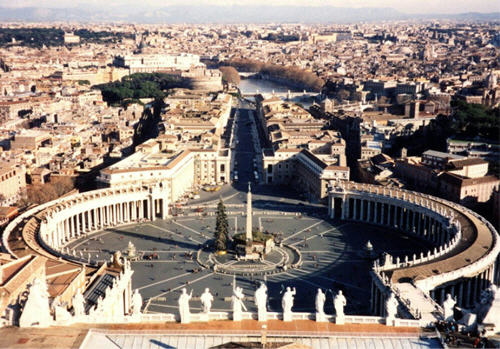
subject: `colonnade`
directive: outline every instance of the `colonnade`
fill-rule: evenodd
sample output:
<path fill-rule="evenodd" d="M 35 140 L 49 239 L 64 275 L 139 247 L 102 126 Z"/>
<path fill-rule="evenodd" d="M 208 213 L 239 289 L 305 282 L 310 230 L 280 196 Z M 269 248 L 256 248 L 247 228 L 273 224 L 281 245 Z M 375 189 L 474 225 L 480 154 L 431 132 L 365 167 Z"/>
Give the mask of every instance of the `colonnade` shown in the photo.
<path fill-rule="evenodd" d="M 144 220 L 153 220 L 157 218 L 165 219 L 168 215 L 168 202 L 167 195 L 155 195 L 149 190 L 141 190 L 130 193 L 111 193 L 105 196 L 81 197 L 76 200 L 61 203 L 46 210 L 40 226 L 40 236 L 47 245 L 57 250 L 61 248 L 68 242 L 84 234 L 105 229 L 105 228 Z"/>
<path fill-rule="evenodd" d="M 359 184 L 349 182 L 330 189 L 328 206 L 330 218 L 372 224 L 399 230 L 405 233 L 432 243 L 436 248 L 423 257 L 417 258 L 417 263 L 426 263 L 447 253 L 451 253 L 464 236 L 462 230 L 471 238 L 470 228 L 482 234 L 491 234 L 493 241 L 492 255 L 498 252 L 498 240 L 496 230 L 481 217 L 458 205 L 423 194 L 410 192 L 405 190 L 383 188 L 378 186 Z M 428 288 L 420 275 L 412 275 L 410 271 L 407 276 L 413 280 L 412 287 L 404 286 L 405 292 L 411 292 L 419 299 L 418 293 L 439 304 L 443 302 L 448 294 L 455 298 L 459 307 L 472 307 L 480 298 L 482 292 L 497 280 L 495 263 L 484 263 L 475 270 L 465 265 L 463 272 L 450 270 L 440 285 L 433 280 L 434 286 Z M 392 284 L 399 279 L 393 280 L 386 273 L 415 265 L 415 254 L 412 258 L 405 258 L 405 262 L 400 263 L 397 257 L 396 262 L 383 267 L 374 267 L 371 294 L 371 313 L 383 316 L 385 312 L 385 300 L 388 294 L 400 287 Z M 399 299 L 406 305 L 409 312 L 415 316 L 415 305 L 406 304 L 408 300 Z M 440 269 L 436 263 L 436 269 L 427 277 L 436 279 L 440 274 Z M 490 256 L 489 251 L 485 249 L 483 257 Z M 487 241 L 481 248 L 490 248 Z M 477 262 L 477 258 L 469 263 Z M 473 240 L 468 242 L 474 244 Z"/>
<path fill-rule="evenodd" d="M 376 284 L 372 281 L 371 285 L 370 304 L 370 310 L 371 314 L 374 314 L 378 316 L 385 316 L 385 304 L 386 296 L 385 292 L 381 291 L 381 290 L 380 286 L 374 285 Z"/>
<path fill-rule="evenodd" d="M 457 306 L 468 308 L 472 307 L 476 301 L 480 300 L 481 292 L 494 283 L 494 267 L 493 265 L 476 275 L 468 278 L 462 278 L 455 281 L 438 287 L 430 291 L 430 296 L 440 304 L 445 300 L 447 294 L 451 294 L 453 298 L 457 300 Z"/>
<path fill-rule="evenodd" d="M 452 228 L 448 219 L 429 209 L 420 207 L 414 204 L 401 202 L 396 200 L 389 200 L 385 201 L 383 197 L 378 198 L 374 197 L 366 198 L 360 195 L 358 196 L 353 195 L 345 196 L 341 197 L 335 197 L 330 199 L 329 204 L 329 214 L 332 219 L 338 218 L 345 220 L 364 222 L 399 229 L 407 233 L 415 235 L 432 243 L 437 246 L 440 246 L 451 240 L 455 233 Z"/>

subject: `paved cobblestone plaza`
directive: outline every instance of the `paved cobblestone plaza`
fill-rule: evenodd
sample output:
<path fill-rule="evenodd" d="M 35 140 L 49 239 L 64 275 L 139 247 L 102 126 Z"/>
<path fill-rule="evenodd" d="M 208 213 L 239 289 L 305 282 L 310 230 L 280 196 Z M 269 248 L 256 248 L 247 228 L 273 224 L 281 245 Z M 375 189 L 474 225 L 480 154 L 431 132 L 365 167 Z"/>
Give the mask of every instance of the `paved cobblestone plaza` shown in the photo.
<path fill-rule="evenodd" d="M 215 225 L 215 216 L 187 216 L 120 227 L 106 230 L 73 242 L 69 247 L 86 256 L 90 253 L 92 259 L 109 260 L 113 252 L 119 250 L 125 253 L 129 241 L 133 243 L 140 259 L 132 263 L 133 271 L 133 288 L 139 289 L 144 298 L 144 312 L 149 313 L 175 313 L 177 309 L 177 298 L 182 287 L 192 290 L 191 311 L 198 312 L 201 308 L 199 297 L 205 288 L 209 287 L 214 296 L 213 311 L 231 311 L 230 299 L 234 282 L 244 289 L 246 308 L 254 311 L 253 294 L 259 281 L 266 281 L 269 291 L 269 310 L 281 311 L 281 293 L 288 286 L 297 287 L 293 311 L 314 312 L 314 296 L 318 287 L 327 292 L 326 313 L 333 313 L 332 293 L 342 289 L 348 300 L 346 312 L 352 314 L 366 314 L 369 310 L 369 272 L 371 264 L 364 247 L 369 239 L 373 245 L 376 256 L 385 251 L 396 257 L 426 249 L 422 243 L 393 231 L 373 226 L 350 223 L 344 224 L 326 219 L 321 210 L 314 214 L 306 214 L 310 207 L 295 204 L 295 212 L 290 212 L 294 205 L 287 205 L 287 212 L 280 211 L 258 210 L 254 212 L 253 225 L 263 230 L 280 235 L 284 245 L 296 247 L 300 252 L 303 262 L 300 268 L 283 271 L 270 275 L 236 276 L 216 273 L 199 265 L 196 260 L 197 251 L 212 238 Z M 244 231 L 245 216 L 229 214 L 230 232 Z M 150 260 L 145 258 L 156 255 L 157 259 Z M 228 207 L 228 212 L 236 212 Z"/>

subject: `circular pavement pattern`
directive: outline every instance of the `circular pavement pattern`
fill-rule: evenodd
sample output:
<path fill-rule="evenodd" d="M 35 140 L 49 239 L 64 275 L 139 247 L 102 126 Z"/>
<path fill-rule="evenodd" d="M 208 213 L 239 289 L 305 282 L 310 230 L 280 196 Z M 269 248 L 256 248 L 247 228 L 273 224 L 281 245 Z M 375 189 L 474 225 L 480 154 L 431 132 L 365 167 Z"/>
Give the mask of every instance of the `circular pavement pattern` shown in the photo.
<path fill-rule="evenodd" d="M 234 284 L 243 288 L 246 296 L 244 302 L 249 311 L 256 311 L 252 298 L 258 282 L 265 281 L 268 287 L 269 311 L 281 311 L 281 298 L 283 290 L 288 286 L 297 287 L 293 311 L 314 312 L 314 299 L 318 287 L 327 292 L 326 313 L 333 313 L 332 296 L 342 289 L 347 299 L 346 314 L 368 314 L 371 282 L 369 272 L 372 263 L 366 256 L 364 247 L 369 239 L 372 243 L 376 254 L 387 252 L 395 256 L 402 256 L 426 250 L 428 246 L 422 242 L 385 228 L 363 224 L 326 220 L 326 210 L 307 210 L 305 206 L 296 205 L 295 212 L 304 212 L 298 215 L 289 211 L 285 214 L 278 210 L 270 212 L 254 211 L 253 226 L 280 235 L 284 244 L 297 249 L 302 257 L 302 265 L 298 268 L 291 268 L 275 274 L 242 276 L 218 273 L 197 263 L 197 252 L 212 238 L 215 225 L 215 216 L 187 216 L 129 225 L 105 230 L 72 242 L 68 247 L 85 256 L 90 255 L 92 260 L 109 260 L 114 251 L 125 251 L 130 240 L 135 246 L 140 259 L 132 263 L 133 270 L 132 287 L 140 291 L 144 300 L 143 311 L 147 313 L 175 313 L 181 288 L 185 287 L 194 292 L 190 304 L 192 312 L 198 312 L 201 308 L 199 297 L 206 287 L 210 289 L 215 299 L 212 306 L 212 311 L 231 311 L 230 299 Z M 245 217 L 228 208 L 230 232 L 242 232 L 245 224 Z M 154 255 L 156 259 L 145 259 Z"/>

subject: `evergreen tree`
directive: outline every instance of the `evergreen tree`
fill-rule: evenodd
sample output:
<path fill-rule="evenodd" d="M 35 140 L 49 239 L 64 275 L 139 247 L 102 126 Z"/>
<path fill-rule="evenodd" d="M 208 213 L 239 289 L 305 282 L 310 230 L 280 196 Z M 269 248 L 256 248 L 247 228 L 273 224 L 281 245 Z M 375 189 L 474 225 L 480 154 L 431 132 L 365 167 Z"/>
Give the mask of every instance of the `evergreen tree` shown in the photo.
<path fill-rule="evenodd" d="M 215 232 L 215 251 L 221 251 L 226 249 L 228 242 L 228 238 L 229 228 L 227 216 L 225 211 L 225 207 L 221 199 L 218 204 L 217 209 L 216 223 Z"/>

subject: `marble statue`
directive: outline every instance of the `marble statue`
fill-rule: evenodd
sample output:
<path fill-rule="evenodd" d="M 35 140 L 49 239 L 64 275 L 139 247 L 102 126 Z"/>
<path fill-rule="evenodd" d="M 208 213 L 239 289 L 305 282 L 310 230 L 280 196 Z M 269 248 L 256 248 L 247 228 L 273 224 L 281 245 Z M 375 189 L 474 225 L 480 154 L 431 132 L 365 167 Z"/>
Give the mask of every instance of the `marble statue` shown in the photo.
<path fill-rule="evenodd" d="M 454 307 L 456 303 L 456 301 L 452 298 L 451 294 L 447 294 L 447 296 L 446 300 L 442 303 L 444 314 L 444 320 L 446 321 L 450 321 L 454 320 Z"/>
<path fill-rule="evenodd" d="M 254 298 L 258 311 L 258 320 L 261 321 L 267 321 L 267 288 L 265 284 L 261 282 L 260 287 L 255 291 Z"/>
<path fill-rule="evenodd" d="M 74 317 L 79 317 L 85 315 L 85 300 L 79 288 L 72 299 L 72 303 L 74 312 Z"/>
<path fill-rule="evenodd" d="M 134 245 L 133 245 L 131 241 L 129 241 L 127 248 L 127 256 L 128 258 L 132 258 L 136 257 L 136 249 Z"/>
<path fill-rule="evenodd" d="M 49 297 L 45 280 L 35 278 L 31 286 L 19 320 L 19 326 L 22 327 L 33 327 L 31 326 L 47 327 L 51 325 L 52 321 L 49 305 Z"/>
<path fill-rule="evenodd" d="M 285 292 L 283 295 L 282 299 L 283 319 L 285 321 L 292 321 L 292 310 L 294 299 L 294 295 L 296 294 L 296 290 L 294 287 L 293 292 L 290 287 L 287 287 Z"/>
<path fill-rule="evenodd" d="M 346 299 L 341 290 L 339 290 L 338 294 L 335 296 L 334 301 L 334 305 L 336 317 L 342 318 L 345 316 L 344 312 L 344 308 L 346 304 Z"/>
<path fill-rule="evenodd" d="M 324 310 L 324 306 L 326 298 L 325 294 L 324 294 L 320 288 L 318 288 L 318 291 L 316 295 L 315 301 L 316 317 L 316 321 L 320 322 L 325 321 L 326 321 Z"/>
<path fill-rule="evenodd" d="M 206 314 L 210 313 L 211 308 L 214 298 L 212 294 L 210 292 L 209 288 L 206 288 L 204 292 L 201 296 L 200 298 L 203 310 L 203 313 L 207 313 Z"/>
<path fill-rule="evenodd" d="M 179 311 L 181 323 L 190 323 L 190 317 L 189 302 L 192 297 L 192 291 L 188 295 L 186 288 L 182 288 L 180 297 L 179 297 L 178 301 Z"/>
<path fill-rule="evenodd" d="M 237 287 L 233 290 L 232 301 L 233 317 L 233 321 L 241 321 L 242 319 L 242 310 L 247 310 L 243 302 L 244 295 L 241 287 Z"/>
<path fill-rule="evenodd" d="M 53 300 L 50 308 L 51 310 L 54 315 L 54 319 L 59 322 L 67 323 L 71 321 L 72 320 L 72 316 L 71 315 L 67 310 L 66 305 L 60 300 L 60 296 L 56 296 Z"/>
<path fill-rule="evenodd" d="M 398 302 L 394 294 L 394 293 L 391 292 L 385 303 L 386 319 L 386 325 L 392 325 L 390 322 L 395 320 L 397 314 Z"/>
<path fill-rule="evenodd" d="M 142 298 L 142 297 L 137 289 L 136 289 L 132 297 L 132 314 L 133 316 L 137 316 L 140 315 L 143 301 Z"/>
<path fill-rule="evenodd" d="M 120 268 L 123 267 L 123 263 L 121 261 L 122 255 L 120 251 L 115 251 L 113 255 L 112 256 L 112 266 L 116 268 Z"/>

